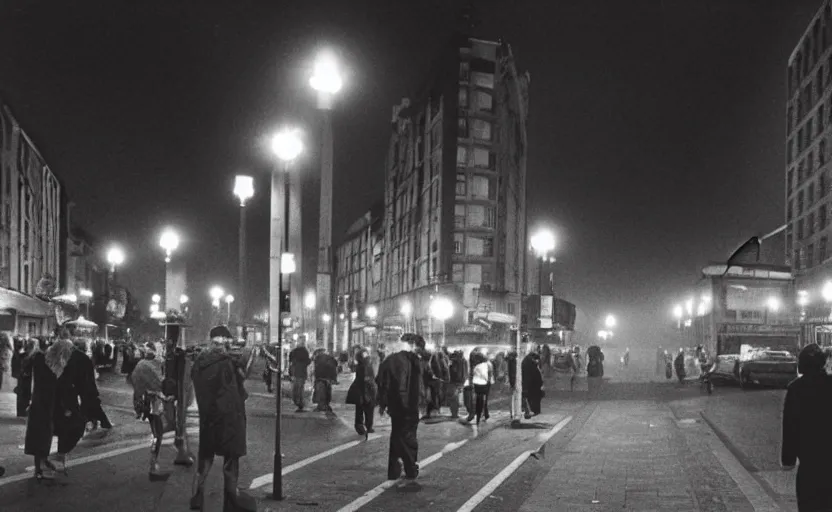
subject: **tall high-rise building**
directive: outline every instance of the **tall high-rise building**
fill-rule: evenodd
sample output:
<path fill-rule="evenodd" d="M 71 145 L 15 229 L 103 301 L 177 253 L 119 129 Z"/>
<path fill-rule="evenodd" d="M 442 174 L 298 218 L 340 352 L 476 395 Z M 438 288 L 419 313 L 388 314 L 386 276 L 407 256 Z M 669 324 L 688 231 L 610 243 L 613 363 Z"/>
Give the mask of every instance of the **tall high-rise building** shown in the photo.
<path fill-rule="evenodd" d="M 444 331 L 449 344 L 466 342 L 466 336 L 475 335 L 479 340 L 508 341 L 511 326 L 520 322 L 521 296 L 525 289 L 526 241 L 526 121 L 529 75 L 518 73 L 510 46 L 500 41 L 485 41 L 457 34 L 440 53 L 422 90 L 393 108 L 392 133 L 385 178 L 384 220 L 385 240 L 381 297 L 379 310 L 383 325 L 407 327 L 438 343 Z M 451 317 L 442 322 L 443 313 L 430 307 L 438 297 L 448 299 L 453 306 Z"/>
<path fill-rule="evenodd" d="M 826 0 L 814 16 L 789 58 L 787 74 L 786 135 L 786 231 L 785 254 L 794 274 L 797 288 L 801 293 L 802 321 L 804 325 L 804 341 L 816 338 L 817 332 L 830 330 L 820 326 L 828 324 L 829 307 L 825 300 L 824 281 L 832 276 L 829 271 L 832 267 L 829 239 L 832 234 L 830 194 L 830 154 L 832 110 L 831 96 L 832 86 L 832 8 Z"/>
<path fill-rule="evenodd" d="M 36 297 L 50 295 L 65 284 L 65 256 L 67 235 L 64 214 L 66 204 L 61 183 L 52 172 L 37 148 L 21 127 L 7 106 L 0 101 L 0 331 L 4 331 L 35 335 L 46 334 L 55 320 L 52 305 Z"/>

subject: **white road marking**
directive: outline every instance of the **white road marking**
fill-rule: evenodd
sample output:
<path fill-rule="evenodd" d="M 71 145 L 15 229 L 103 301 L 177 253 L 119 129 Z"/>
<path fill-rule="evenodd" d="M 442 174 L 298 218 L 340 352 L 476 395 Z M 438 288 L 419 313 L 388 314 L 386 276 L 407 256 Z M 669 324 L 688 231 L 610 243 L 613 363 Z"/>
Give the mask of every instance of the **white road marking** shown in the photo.
<path fill-rule="evenodd" d="M 284 476 L 290 473 L 322 459 L 366 442 L 383 437 L 378 434 L 370 434 L 366 440 L 353 441 L 333 448 L 285 467 L 281 471 Z M 254 490 L 272 483 L 274 472 L 254 478 L 248 490 Z"/>
<path fill-rule="evenodd" d="M 85 464 L 117 456 L 139 450 L 149 448 L 149 439 L 121 448 L 101 453 L 75 459 L 69 458 L 67 461 L 68 468 Z M 6 485 L 31 478 L 34 470 L 34 466 L 25 467 L 25 472 L 4 478 L 0 478 L 0 486 Z M 170 436 L 163 440 L 163 445 L 166 446 L 173 444 L 173 434 L 170 432 Z M 197 434 L 199 430 L 190 428 L 186 430 L 188 434 Z"/>
<path fill-rule="evenodd" d="M 386 490 L 397 484 L 399 480 L 388 480 L 369 491 L 359 498 L 339 509 L 338 512 L 354 512 L 379 496 Z M 465 439 L 456 443 L 448 443 L 442 450 L 419 462 L 419 466 L 420 470 L 438 460 L 444 456 L 458 449 L 467 443 L 471 439 Z"/>
<path fill-rule="evenodd" d="M 529 450 L 525 451 L 514 460 L 465 503 L 459 508 L 457 512 L 471 512 L 489 496 L 523 464 L 532 454 L 541 449 L 550 439 L 567 425 L 573 418 L 569 416 L 560 421 L 549 431 L 542 434 L 535 439 L 541 443 L 537 450 Z"/>

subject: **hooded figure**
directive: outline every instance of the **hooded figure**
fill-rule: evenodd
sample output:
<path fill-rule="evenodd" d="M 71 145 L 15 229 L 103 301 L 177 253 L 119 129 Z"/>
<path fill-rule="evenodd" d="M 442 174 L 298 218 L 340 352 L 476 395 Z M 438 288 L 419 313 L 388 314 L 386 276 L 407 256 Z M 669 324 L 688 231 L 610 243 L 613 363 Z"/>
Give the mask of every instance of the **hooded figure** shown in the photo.
<path fill-rule="evenodd" d="M 227 346 L 233 339 L 226 326 L 216 326 L 210 332 L 212 346 L 198 354 L 194 361 L 191 374 L 199 412 L 199 435 L 198 470 L 195 476 L 195 490 L 190 503 L 192 511 L 201 509 L 204 501 L 204 485 L 216 455 L 223 456 L 224 496 L 223 511 L 252 510 L 249 496 L 238 495 L 239 458 L 246 455 L 246 419 L 245 402 L 247 395 L 243 385 L 245 378 L 244 364 L 227 351 Z"/>
<path fill-rule="evenodd" d="M 397 480 L 404 471 L 407 481 L 402 484 L 401 490 L 418 490 L 420 486 L 414 481 L 419 475 L 417 430 L 419 422 L 419 407 L 424 385 L 422 361 L 413 351 L 414 346 L 424 349 L 425 341 L 420 335 L 406 334 L 402 336 L 399 350 L 386 357 L 380 366 L 377 378 L 380 413 L 388 412 L 391 419 L 391 432 L 388 461 L 388 480 Z"/>
<path fill-rule="evenodd" d="M 26 430 L 24 452 L 35 457 L 35 475 L 38 480 L 45 478 L 54 478 L 55 467 L 48 461 L 53 435 L 58 437 L 58 459 L 62 464 L 62 470 L 66 474 L 66 456 L 77 444 L 84 434 L 85 426 L 94 406 L 98 401 L 98 394 L 94 383 L 92 362 L 82 353 L 74 349 L 72 341 L 68 339 L 59 339 L 44 352 L 37 352 L 32 357 L 32 371 L 34 385 Z M 49 471 L 44 474 L 43 465 Z"/>
<path fill-rule="evenodd" d="M 817 344 L 810 344 L 803 348 L 798 357 L 798 372 L 803 375 L 788 385 L 784 403 L 782 435 L 781 462 L 785 469 L 793 469 L 799 460 L 796 482 L 796 492 L 799 511 L 820 511 L 832 510 L 832 494 L 828 490 L 828 469 L 829 461 L 832 457 L 832 446 L 825 440 L 832 428 L 832 414 L 829 409 L 829 404 L 832 399 L 832 382 L 824 369 L 827 356 Z"/>
<path fill-rule="evenodd" d="M 360 435 L 366 435 L 373 432 L 374 409 L 377 403 L 377 385 L 375 380 L 378 366 L 378 358 L 371 355 L 371 351 L 365 349 L 356 353 L 355 370 L 355 377 L 347 393 L 346 403 L 355 405 L 355 430 Z"/>

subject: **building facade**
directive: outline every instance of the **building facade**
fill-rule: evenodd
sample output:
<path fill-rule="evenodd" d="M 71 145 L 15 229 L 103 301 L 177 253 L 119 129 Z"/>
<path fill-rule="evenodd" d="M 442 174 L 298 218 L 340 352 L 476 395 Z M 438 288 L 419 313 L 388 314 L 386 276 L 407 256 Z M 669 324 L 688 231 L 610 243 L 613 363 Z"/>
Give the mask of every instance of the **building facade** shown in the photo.
<path fill-rule="evenodd" d="M 55 319 L 50 304 L 38 297 L 46 297 L 57 291 L 63 279 L 65 238 L 66 234 L 63 211 L 65 203 L 62 185 L 50 169 L 35 145 L 22 129 L 8 107 L 0 100 L 0 207 L 0 331 L 27 335 L 44 334 L 51 329 Z"/>
<path fill-rule="evenodd" d="M 384 251 L 383 204 L 379 204 L 367 212 L 350 227 L 343 242 L 337 247 L 335 260 L 336 272 L 336 291 L 337 313 L 335 321 L 336 337 L 336 348 L 343 350 L 354 344 L 366 344 L 379 335 L 381 325 L 378 321 L 378 304 L 381 297 L 382 285 L 382 262 Z"/>
<path fill-rule="evenodd" d="M 392 134 L 385 177 L 384 222 L 384 247 L 379 312 L 383 327 L 414 330 L 433 340 L 442 333 L 449 344 L 466 342 L 467 337 L 496 343 L 509 340 L 509 327 L 518 323 L 522 296 L 526 286 L 526 113 L 528 109 L 528 74 L 518 74 L 510 46 L 502 42 L 486 41 L 459 35 L 454 37 L 435 62 L 433 70 L 422 91 L 393 108 Z M 444 323 L 431 314 L 431 305 L 438 296 L 451 300 L 454 309 Z"/>
<path fill-rule="evenodd" d="M 832 205 L 829 192 L 832 179 L 829 162 L 832 157 L 832 93 L 832 5 L 826 0 L 812 19 L 789 58 L 787 74 L 785 195 L 786 199 L 786 259 L 792 269 L 804 313 L 801 317 L 803 335 L 801 343 L 816 341 L 832 344 L 832 323 L 829 319 L 829 307 L 827 303 L 832 292 L 823 289 L 832 277 L 832 249 L 830 245 Z"/>

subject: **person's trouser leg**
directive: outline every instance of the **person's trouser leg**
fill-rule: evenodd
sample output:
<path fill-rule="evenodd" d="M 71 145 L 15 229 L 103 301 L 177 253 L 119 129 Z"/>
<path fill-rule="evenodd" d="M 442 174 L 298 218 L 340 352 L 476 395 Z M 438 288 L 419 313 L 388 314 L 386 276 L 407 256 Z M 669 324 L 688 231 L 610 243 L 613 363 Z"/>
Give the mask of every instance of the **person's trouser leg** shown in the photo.
<path fill-rule="evenodd" d="M 305 379 L 298 377 L 294 377 L 292 384 L 292 395 L 293 401 L 298 408 L 304 408 L 304 389 Z M 278 387 L 282 384 L 278 383 Z"/>
<path fill-rule="evenodd" d="M 237 501 L 237 488 L 239 473 L 239 457 L 228 457 L 223 459 L 224 494 L 224 501 L 223 512 L 238 512 Z"/>
<path fill-rule="evenodd" d="M 401 418 L 391 416 L 391 429 L 388 456 L 388 480 L 397 480 L 401 475 L 402 468 L 400 461 L 402 457 L 400 453 L 402 430 L 403 427 Z"/>
<path fill-rule="evenodd" d="M 459 394 L 460 390 L 459 386 L 452 384 L 449 390 L 449 406 L 452 418 L 457 418 L 459 413 Z"/>
<path fill-rule="evenodd" d="M 373 430 L 374 420 L 374 408 L 372 404 L 366 404 L 363 406 L 364 410 L 364 418 L 365 424 L 367 431 Z"/>
<path fill-rule="evenodd" d="M 205 492 L 204 487 L 214 461 L 214 456 L 206 454 L 199 454 L 197 466 L 197 471 L 194 475 L 192 487 L 192 496 L 190 502 L 190 510 L 202 510 Z"/>

